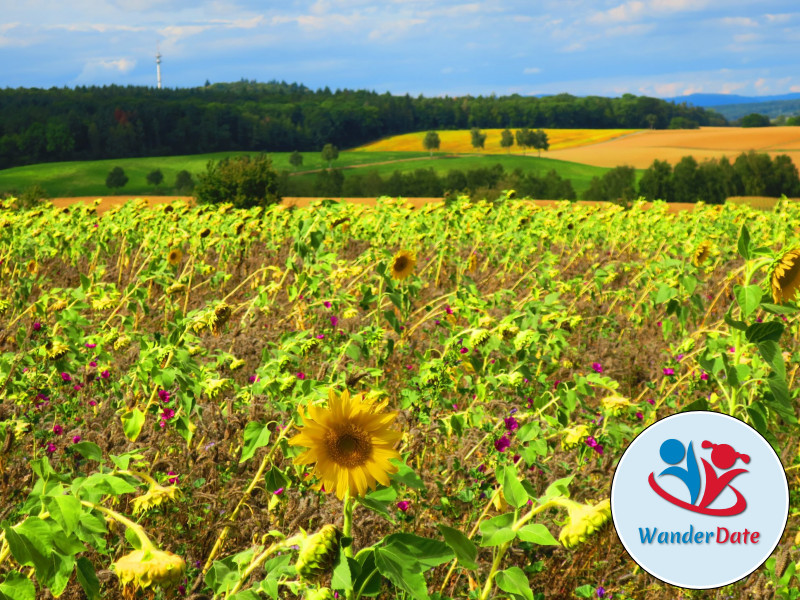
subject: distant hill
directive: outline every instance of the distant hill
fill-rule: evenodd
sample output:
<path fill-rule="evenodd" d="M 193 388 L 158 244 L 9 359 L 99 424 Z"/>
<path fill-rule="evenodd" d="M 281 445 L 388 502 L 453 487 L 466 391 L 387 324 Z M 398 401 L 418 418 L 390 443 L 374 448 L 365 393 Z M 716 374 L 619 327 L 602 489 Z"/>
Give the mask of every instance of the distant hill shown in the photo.
<path fill-rule="evenodd" d="M 765 96 L 744 96 L 732 94 L 706 94 L 699 93 L 682 96 L 669 98 L 664 99 L 679 104 L 684 102 L 699 107 L 716 109 L 723 106 L 732 105 L 764 103 L 770 103 L 778 101 L 791 100 L 800 100 L 800 93 L 792 93 L 779 95 Z"/>
<path fill-rule="evenodd" d="M 730 121 L 734 121 L 746 115 L 753 113 L 763 114 L 773 119 L 782 115 L 791 116 L 800 114 L 800 92 L 780 95 L 751 97 L 728 94 L 696 94 L 666 99 L 678 104 L 683 103 L 694 106 L 713 110 L 723 116 Z"/>

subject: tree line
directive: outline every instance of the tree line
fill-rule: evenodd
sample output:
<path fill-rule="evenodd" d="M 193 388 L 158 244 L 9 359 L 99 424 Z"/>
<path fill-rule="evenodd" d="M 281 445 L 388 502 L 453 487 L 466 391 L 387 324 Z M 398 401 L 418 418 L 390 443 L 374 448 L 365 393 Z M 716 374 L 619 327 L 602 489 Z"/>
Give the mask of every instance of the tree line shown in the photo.
<path fill-rule="evenodd" d="M 675 126 L 727 125 L 727 121 L 717 113 L 697 107 L 629 94 L 617 98 L 572 96 L 568 94 L 540 97 L 507 96 L 415 97 L 361 90 L 312 90 L 302 85 L 280 82 L 258 83 L 244 80 L 236 83 L 222 83 L 193 88 L 166 89 L 138 86 L 117 86 L 61 88 L 8 88 L 0 90 L 0 168 L 43 162 L 192 154 L 222 151 L 276 152 L 281 151 L 319 151 L 327 142 L 346 149 L 388 136 L 418 131 L 484 128 L 664 128 Z"/>
<path fill-rule="evenodd" d="M 507 172 L 499 162 L 493 166 L 465 170 L 453 169 L 445 173 L 437 173 L 433 168 L 423 168 L 405 172 L 396 170 L 390 175 L 382 176 L 374 169 L 365 174 L 349 173 L 346 177 L 342 170 L 332 169 L 321 170 L 314 178 L 291 177 L 285 172 L 279 173 L 278 184 L 279 196 L 298 197 L 376 197 L 380 196 L 405 197 L 441 197 L 463 194 L 476 198 L 495 199 L 504 190 L 514 189 L 518 196 L 542 199 L 577 199 L 576 193 L 570 181 L 561 177 L 554 169 L 544 175 L 523 172 L 520 168 Z"/>
<path fill-rule="evenodd" d="M 700 201 L 712 204 L 721 204 L 729 197 L 735 196 L 800 197 L 800 179 L 797 168 L 788 155 L 778 155 L 772 158 L 767 154 L 752 151 L 738 155 L 733 163 L 726 157 L 705 160 L 701 163 L 691 156 L 685 156 L 674 167 L 665 161 L 657 160 L 645 171 L 639 182 L 637 191 L 635 183 L 635 170 L 629 166 L 617 167 L 608 171 L 601 177 L 594 177 L 583 196 L 587 200 L 628 202 L 641 196 L 649 200 L 663 200 L 669 202 L 694 203 Z"/>

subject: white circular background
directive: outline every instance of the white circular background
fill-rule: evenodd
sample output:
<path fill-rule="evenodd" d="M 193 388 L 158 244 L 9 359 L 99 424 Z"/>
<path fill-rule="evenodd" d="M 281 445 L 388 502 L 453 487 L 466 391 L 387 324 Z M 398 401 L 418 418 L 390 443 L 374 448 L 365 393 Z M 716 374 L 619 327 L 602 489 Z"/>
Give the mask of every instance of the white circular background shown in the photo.
<path fill-rule="evenodd" d="M 612 479 L 611 508 L 615 529 L 626 551 L 644 570 L 668 584 L 690 589 L 710 589 L 730 584 L 749 575 L 767 559 L 780 541 L 788 518 L 789 496 L 787 479 L 780 460 L 768 442 L 750 426 L 735 418 L 715 412 L 691 411 L 667 417 L 650 426 L 636 437 L 623 454 Z M 704 439 L 716 444 L 729 444 L 738 452 L 750 456 L 749 464 L 738 459 L 731 469 L 745 468 L 748 472 L 736 476 L 729 484 L 741 492 L 748 505 L 741 514 L 733 516 L 712 516 L 695 513 L 670 503 L 658 495 L 649 485 L 648 478 L 651 472 L 660 487 L 678 499 L 690 502 L 687 486 L 675 476 L 659 474 L 668 466 L 660 456 L 660 446 L 667 439 L 677 439 L 687 448 L 692 443 L 702 482 L 700 499 L 705 488 L 705 471 L 701 458 L 711 463 L 711 449 L 702 449 Z M 691 526 L 695 532 L 714 531 L 709 543 L 686 543 L 642 543 L 639 529 L 685 533 Z M 730 532 L 739 531 L 760 532 L 757 544 L 746 544 L 716 543 L 717 527 L 725 527 Z M 727 487 L 708 508 L 732 507 L 736 500 L 734 493 Z M 686 467 L 685 459 L 676 466 Z M 719 476 L 725 471 L 714 468 Z"/>

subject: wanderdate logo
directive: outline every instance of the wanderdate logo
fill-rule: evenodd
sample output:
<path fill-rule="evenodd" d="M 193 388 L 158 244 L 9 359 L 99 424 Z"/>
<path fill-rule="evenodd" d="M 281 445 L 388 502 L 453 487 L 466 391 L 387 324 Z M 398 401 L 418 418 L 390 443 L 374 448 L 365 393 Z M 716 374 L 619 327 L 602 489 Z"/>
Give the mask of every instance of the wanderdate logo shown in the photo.
<path fill-rule="evenodd" d="M 612 480 L 611 501 L 612 519 L 621 542 L 633 559 L 645 570 L 668 584 L 691 589 L 708 589 L 725 586 L 749 575 L 768 558 L 779 542 L 788 518 L 789 497 L 786 476 L 777 454 L 767 441 L 747 424 L 731 416 L 705 411 L 693 411 L 670 416 L 655 423 L 639 434 L 623 453 Z"/>

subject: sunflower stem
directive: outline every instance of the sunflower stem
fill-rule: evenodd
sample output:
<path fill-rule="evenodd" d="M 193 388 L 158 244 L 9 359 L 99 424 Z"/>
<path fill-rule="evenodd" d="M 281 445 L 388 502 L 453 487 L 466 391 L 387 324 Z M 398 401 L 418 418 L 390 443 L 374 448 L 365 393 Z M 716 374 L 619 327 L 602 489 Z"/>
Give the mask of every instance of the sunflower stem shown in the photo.
<path fill-rule="evenodd" d="M 349 489 L 345 495 L 343 507 L 343 514 L 344 518 L 343 529 L 343 536 L 351 539 L 352 523 L 355 500 L 350 494 Z M 353 556 L 352 542 L 344 550 L 345 556 L 352 558 Z"/>

